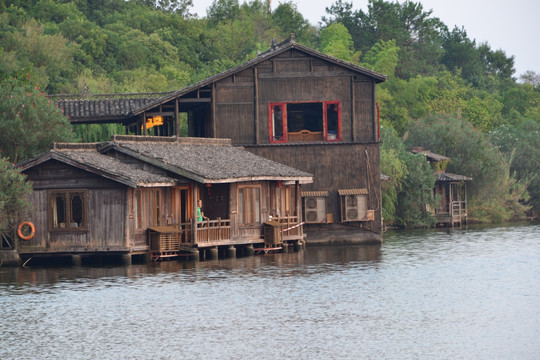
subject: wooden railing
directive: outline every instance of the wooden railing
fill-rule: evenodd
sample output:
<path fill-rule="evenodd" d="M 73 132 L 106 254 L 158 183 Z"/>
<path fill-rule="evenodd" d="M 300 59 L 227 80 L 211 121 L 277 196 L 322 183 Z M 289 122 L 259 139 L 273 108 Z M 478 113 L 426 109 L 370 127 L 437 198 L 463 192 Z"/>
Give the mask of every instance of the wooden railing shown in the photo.
<path fill-rule="evenodd" d="M 462 218 L 467 216 L 467 214 L 466 201 L 453 201 L 452 204 L 452 216 L 455 218 Z"/>
<path fill-rule="evenodd" d="M 285 216 L 283 217 L 272 217 L 272 221 L 275 221 L 280 223 L 282 227 L 285 231 L 283 231 L 283 237 L 290 236 L 303 236 L 303 229 L 302 225 L 298 226 L 299 222 L 298 216 Z"/>
<path fill-rule="evenodd" d="M 189 245 L 192 244 L 192 239 L 191 235 L 192 227 L 191 223 L 178 223 L 180 224 L 175 224 L 173 225 L 177 227 L 177 229 L 181 231 L 180 240 L 180 244 L 185 244 Z"/>
<path fill-rule="evenodd" d="M 218 218 L 217 220 L 208 220 L 201 222 L 197 222 L 196 235 L 196 243 L 200 244 L 230 240 L 231 240 L 231 232 L 230 219 L 222 219 Z"/>

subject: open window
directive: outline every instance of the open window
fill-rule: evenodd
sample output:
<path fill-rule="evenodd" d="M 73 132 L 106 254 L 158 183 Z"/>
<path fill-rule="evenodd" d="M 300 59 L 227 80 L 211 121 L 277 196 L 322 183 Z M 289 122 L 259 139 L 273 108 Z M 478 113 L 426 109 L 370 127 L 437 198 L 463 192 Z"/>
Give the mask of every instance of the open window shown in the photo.
<path fill-rule="evenodd" d="M 341 106 L 339 101 L 325 101 L 321 102 L 305 102 L 269 103 L 269 127 L 270 141 L 273 143 L 288 142 L 308 142 L 337 141 L 341 141 Z"/>
<path fill-rule="evenodd" d="M 74 191 L 55 191 L 49 193 L 49 227 L 50 231 L 76 231 L 87 230 L 88 226 L 87 221 L 87 192 L 83 190 L 76 190 Z"/>

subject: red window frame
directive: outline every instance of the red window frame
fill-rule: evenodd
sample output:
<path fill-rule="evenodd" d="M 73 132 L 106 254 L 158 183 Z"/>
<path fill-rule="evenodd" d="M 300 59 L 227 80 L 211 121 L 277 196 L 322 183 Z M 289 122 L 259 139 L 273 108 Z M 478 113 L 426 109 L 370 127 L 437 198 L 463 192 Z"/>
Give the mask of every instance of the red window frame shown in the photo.
<path fill-rule="evenodd" d="M 323 110 L 323 133 L 325 142 L 337 142 L 342 140 L 342 126 L 341 105 L 341 101 L 334 100 L 332 101 L 322 101 L 288 102 L 272 102 L 268 104 L 268 124 L 270 143 L 284 143 L 288 142 L 287 136 L 288 132 L 287 123 L 287 104 L 316 103 L 321 103 Z M 334 137 L 328 130 L 328 108 L 333 105 L 337 106 L 337 132 Z M 277 139 L 274 133 L 275 126 L 274 121 L 274 109 L 276 106 L 281 108 L 283 118 L 282 119 L 282 137 Z"/>
<path fill-rule="evenodd" d="M 283 143 L 287 142 L 287 128 L 286 103 L 269 103 L 268 107 L 269 121 L 269 128 L 270 142 L 275 143 Z M 275 127 L 274 122 L 274 107 L 280 107 L 282 114 L 282 135 L 281 139 L 276 138 L 274 131 Z"/>
<path fill-rule="evenodd" d="M 328 142 L 332 142 L 341 141 L 342 136 L 341 133 L 341 105 L 340 101 L 323 101 L 323 129 L 325 140 Z M 333 105 L 337 107 L 337 133 L 335 134 L 335 138 L 329 136 L 328 125 L 328 108 Z"/>

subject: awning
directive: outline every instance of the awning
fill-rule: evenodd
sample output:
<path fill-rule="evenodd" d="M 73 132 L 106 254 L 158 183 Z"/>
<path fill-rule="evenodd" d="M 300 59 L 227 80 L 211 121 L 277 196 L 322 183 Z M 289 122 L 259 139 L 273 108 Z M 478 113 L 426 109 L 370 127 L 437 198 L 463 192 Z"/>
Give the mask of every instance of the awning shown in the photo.
<path fill-rule="evenodd" d="M 340 196 L 353 195 L 368 195 L 368 191 L 367 188 L 362 188 L 358 189 L 338 189 L 338 193 Z"/>
<path fill-rule="evenodd" d="M 328 191 L 303 191 L 301 194 L 302 197 L 327 197 L 328 195 Z"/>

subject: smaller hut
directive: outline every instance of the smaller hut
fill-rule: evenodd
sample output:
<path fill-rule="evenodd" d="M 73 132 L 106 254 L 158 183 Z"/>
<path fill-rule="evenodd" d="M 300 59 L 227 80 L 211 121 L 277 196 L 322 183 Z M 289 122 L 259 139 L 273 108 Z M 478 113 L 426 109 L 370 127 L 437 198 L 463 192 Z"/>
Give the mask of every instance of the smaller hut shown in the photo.
<path fill-rule="evenodd" d="M 451 158 L 438 154 L 432 152 L 421 147 L 416 147 L 411 149 L 412 153 L 424 155 L 435 171 L 435 186 L 433 190 L 433 195 L 437 201 L 437 205 L 432 210 L 434 216 L 436 217 L 438 226 L 460 226 L 467 223 L 467 203 L 466 182 L 473 179 L 466 176 L 446 172 L 446 168 Z"/>
<path fill-rule="evenodd" d="M 279 228 L 280 241 L 293 243 L 302 242 L 304 237 L 302 229 L 301 184 L 312 182 L 312 175 L 255 155 L 239 147 L 232 146 L 229 139 L 179 138 L 128 136 L 113 136 L 110 142 L 87 144 L 54 144 L 52 150 L 19 164 L 21 170 L 33 184 L 33 192 L 29 198 L 33 208 L 28 220 L 35 226 L 35 234 L 30 238 L 19 240 L 16 248 L 21 257 L 61 255 L 74 256 L 116 254 L 130 260 L 133 254 L 149 254 L 155 259 L 179 255 L 184 252 L 195 254 L 202 250 L 217 254 L 219 247 L 226 247 L 227 253 L 236 253 L 236 247 L 250 247 L 250 251 L 265 246 L 264 225 L 270 218 Z M 279 217 L 271 216 L 279 212 L 282 193 L 286 189 L 291 203 L 287 213 Z M 204 220 L 197 219 L 199 199 L 203 202 Z"/>

